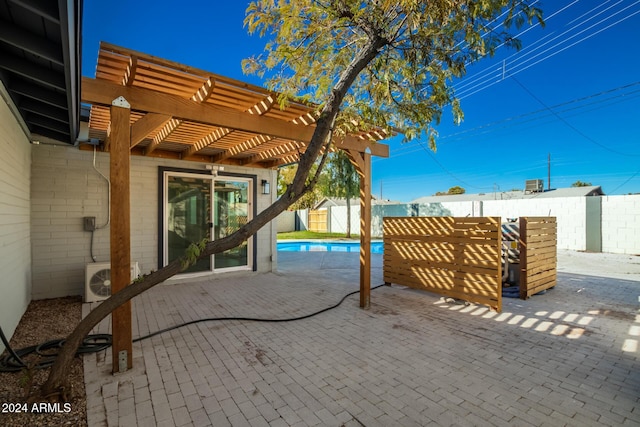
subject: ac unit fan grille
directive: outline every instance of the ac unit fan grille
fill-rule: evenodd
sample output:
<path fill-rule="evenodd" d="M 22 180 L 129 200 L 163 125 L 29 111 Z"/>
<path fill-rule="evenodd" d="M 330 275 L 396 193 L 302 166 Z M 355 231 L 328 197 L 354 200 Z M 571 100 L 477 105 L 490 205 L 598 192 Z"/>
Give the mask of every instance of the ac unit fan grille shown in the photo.
<path fill-rule="evenodd" d="M 89 287 L 92 293 L 100 297 L 109 297 L 111 294 L 111 280 L 110 269 L 103 269 L 96 272 L 92 275 L 90 280 Z"/>

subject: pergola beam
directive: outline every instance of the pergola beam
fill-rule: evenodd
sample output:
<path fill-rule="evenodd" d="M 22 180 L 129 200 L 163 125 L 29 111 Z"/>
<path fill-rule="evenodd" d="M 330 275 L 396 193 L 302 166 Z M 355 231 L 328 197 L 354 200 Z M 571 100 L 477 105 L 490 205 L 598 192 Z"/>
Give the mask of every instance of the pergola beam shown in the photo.
<path fill-rule="evenodd" d="M 215 86 L 215 80 L 213 77 L 209 77 L 199 90 L 193 95 L 191 99 L 196 102 L 202 103 L 209 99 L 213 93 Z"/>
<path fill-rule="evenodd" d="M 138 60 L 137 56 L 134 55 L 133 54 L 129 60 L 129 64 L 126 69 L 124 78 L 123 79 L 123 84 L 127 86 L 132 86 L 136 76 L 137 72 Z"/>
<path fill-rule="evenodd" d="M 148 113 L 131 125 L 131 147 L 133 148 L 141 142 L 151 133 L 167 123 L 171 118 L 171 116 L 162 114 L 152 113 Z"/>
<path fill-rule="evenodd" d="M 268 112 L 272 108 L 275 103 L 275 96 L 269 95 L 262 101 L 257 103 L 246 111 L 251 114 L 263 115 Z"/>
<path fill-rule="evenodd" d="M 262 135 L 257 135 L 226 150 L 221 153 L 214 155 L 212 159 L 214 163 L 222 161 L 234 156 L 246 150 L 254 148 L 266 142 L 270 141 L 273 137 Z"/>
<path fill-rule="evenodd" d="M 299 125 L 279 119 L 249 113 L 203 103 L 199 103 L 177 96 L 136 87 L 127 87 L 105 81 L 83 77 L 82 82 L 82 101 L 98 105 L 109 105 L 110 101 L 118 96 L 123 96 L 133 105 L 131 109 L 169 115 L 175 118 L 260 134 L 264 134 L 277 138 L 307 142 L 311 140 L 315 127 Z M 349 137 L 337 145 L 341 148 L 353 149 L 362 152 L 369 148 L 373 156 L 388 157 L 388 146 L 353 137 Z"/>
<path fill-rule="evenodd" d="M 243 159 L 242 164 L 247 165 L 264 162 L 270 160 L 274 160 L 275 157 L 279 157 L 287 153 L 296 151 L 304 148 L 304 144 L 296 141 L 292 141 L 282 145 L 251 156 L 245 159 Z"/>
<path fill-rule="evenodd" d="M 221 139 L 232 132 L 232 130 L 227 128 L 218 128 L 195 143 L 182 153 L 183 157 L 190 157 L 195 154 L 202 149 L 211 145 L 217 141 Z"/>
<path fill-rule="evenodd" d="M 158 147 L 160 143 L 166 139 L 182 124 L 182 120 L 172 118 L 168 121 L 167 121 L 163 127 L 157 134 L 153 139 L 153 140 L 145 150 L 145 155 L 148 156 Z"/>

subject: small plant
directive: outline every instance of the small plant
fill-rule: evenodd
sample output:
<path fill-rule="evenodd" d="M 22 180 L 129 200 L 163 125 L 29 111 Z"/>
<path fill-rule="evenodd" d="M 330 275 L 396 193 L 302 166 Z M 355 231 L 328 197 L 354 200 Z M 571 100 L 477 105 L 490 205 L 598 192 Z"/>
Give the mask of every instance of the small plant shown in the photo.
<path fill-rule="evenodd" d="M 22 388 L 24 396 L 24 400 L 27 401 L 31 395 L 31 391 L 34 380 L 35 369 L 35 365 L 36 365 L 34 361 L 30 361 L 21 371 L 20 380 L 19 378 L 19 383 Z"/>
<path fill-rule="evenodd" d="M 198 243 L 191 243 L 185 251 L 185 255 L 181 259 L 181 265 L 182 271 L 186 270 L 197 262 L 198 258 L 205 249 L 206 245 L 208 241 L 208 238 L 204 238 Z"/>

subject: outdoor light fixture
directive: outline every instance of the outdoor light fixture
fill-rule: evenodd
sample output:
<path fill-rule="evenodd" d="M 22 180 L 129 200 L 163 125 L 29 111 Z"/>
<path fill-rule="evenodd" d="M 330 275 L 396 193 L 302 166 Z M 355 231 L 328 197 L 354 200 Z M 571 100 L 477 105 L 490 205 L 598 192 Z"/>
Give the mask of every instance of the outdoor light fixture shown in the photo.
<path fill-rule="evenodd" d="M 219 171 L 224 171 L 224 167 L 215 165 L 214 165 L 209 164 L 205 165 L 205 168 L 210 171 L 212 175 L 217 177 Z"/>
<path fill-rule="evenodd" d="M 262 194 L 268 195 L 269 193 L 270 195 L 270 183 L 266 180 L 262 180 Z"/>

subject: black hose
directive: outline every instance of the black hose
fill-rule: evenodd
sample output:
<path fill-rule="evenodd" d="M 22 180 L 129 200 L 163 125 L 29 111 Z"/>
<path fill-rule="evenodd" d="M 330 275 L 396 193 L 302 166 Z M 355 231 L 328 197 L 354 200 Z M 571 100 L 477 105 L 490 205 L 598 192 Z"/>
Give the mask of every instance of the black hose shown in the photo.
<path fill-rule="evenodd" d="M 5 347 L 9 353 L 9 354 L 13 359 L 14 360 L 22 366 L 25 366 L 24 362 L 22 361 L 18 355 L 14 352 L 5 336 L 1 327 L 0 328 L 0 337 Z"/>
<path fill-rule="evenodd" d="M 157 335 L 186 326 L 203 322 L 214 321 L 244 321 L 267 322 L 274 323 L 296 321 L 306 319 L 336 308 L 342 304 L 346 298 L 360 292 L 361 291 L 354 291 L 344 296 L 339 302 L 334 305 L 313 313 L 293 318 L 275 319 L 266 319 L 246 317 L 217 317 L 200 319 L 191 321 L 163 329 L 152 333 L 145 336 L 134 339 L 133 342 L 138 342 Z M 370 289 L 376 289 L 385 285 L 378 285 Z"/>
<path fill-rule="evenodd" d="M 53 340 L 41 344 L 28 347 L 15 351 L 11 348 L 0 326 L 0 337 L 9 353 L 0 359 L 0 372 L 17 372 L 28 367 L 21 358 L 33 353 L 35 353 L 44 358 L 31 368 L 41 369 L 52 365 L 57 355 L 57 349 L 61 348 L 64 343 L 65 339 Z M 310 314 L 292 318 L 274 319 L 253 318 L 249 317 L 214 317 L 195 320 L 187 322 L 163 329 L 135 339 L 132 342 L 138 342 L 166 332 L 197 323 L 213 321 L 244 321 L 267 322 L 275 323 L 280 322 L 288 322 L 306 319 L 323 313 L 338 307 L 349 297 L 360 292 L 359 290 L 345 295 L 339 302 L 331 306 Z M 83 341 L 76 354 L 80 354 L 96 352 L 109 348 L 112 344 L 112 335 L 108 334 L 93 334 L 86 337 Z M 371 288 L 371 290 L 379 288 L 385 285 L 379 285 Z"/>

